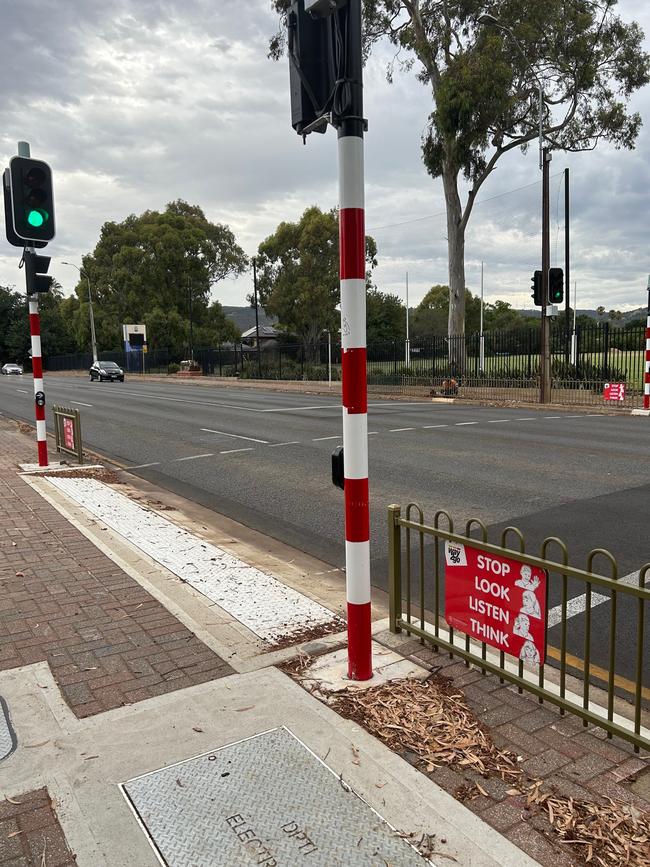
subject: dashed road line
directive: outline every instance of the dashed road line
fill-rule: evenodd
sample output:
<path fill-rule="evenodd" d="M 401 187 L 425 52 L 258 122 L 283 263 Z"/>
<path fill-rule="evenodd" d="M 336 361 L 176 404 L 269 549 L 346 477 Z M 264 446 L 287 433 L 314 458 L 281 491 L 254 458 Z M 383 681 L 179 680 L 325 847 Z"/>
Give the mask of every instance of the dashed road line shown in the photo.
<path fill-rule="evenodd" d="M 29 392 L 28 391 L 20 389 L 16 389 L 16 391 L 23 394 L 27 394 L 28 396 Z"/>
<path fill-rule="evenodd" d="M 274 448 L 282 446 L 286 446 L 296 444 L 301 444 L 300 441 L 291 441 L 287 442 L 275 443 L 269 445 L 270 448 Z"/>
<path fill-rule="evenodd" d="M 494 420 L 488 420 L 487 423 L 506 423 L 511 421 L 511 419 L 498 419 Z"/>
<path fill-rule="evenodd" d="M 434 425 L 427 425 L 422 427 L 422 429 L 424 429 L 445 428 L 449 426 L 448 424 L 438 424 Z"/>
<path fill-rule="evenodd" d="M 543 417 L 544 419 L 549 420 L 555 420 L 560 419 L 563 417 L 561 416 L 546 416 L 548 417 Z"/>
<path fill-rule="evenodd" d="M 217 430 L 201 428 L 201 431 L 208 432 L 225 436 L 244 440 L 251 441 L 262 444 L 269 444 L 269 442 L 261 439 L 258 439 L 241 435 L 238 435 Z"/>
<path fill-rule="evenodd" d="M 521 418 L 516 418 L 515 421 L 529 421 L 533 420 L 536 421 L 537 419 L 537 417 L 525 417 Z"/>
<path fill-rule="evenodd" d="M 160 462 L 152 462 L 148 463 L 144 463 L 139 465 L 136 465 L 126 466 L 125 469 L 130 470 L 143 468 L 160 465 Z"/>
<path fill-rule="evenodd" d="M 462 426 L 475 425 L 479 423 L 476 421 L 468 421 L 470 422 L 455 423 L 454 426 Z"/>
<path fill-rule="evenodd" d="M 70 403 L 75 405 L 79 405 L 91 408 L 93 407 L 93 405 L 79 401 L 75 401 L 73 399 Z"/>
<path fill-rule="evenodd" d="M 194 460 L 213 456 L 214 453 L 205 453 L 202 454 L 184 457 L 176 459 L 172 462 L 178 462 Z"/>
<path fill-rule="evenodd" d="M 586 609 L 586 593 L 572 598 L 567 601 L 566 615 L 567 619 L 571 618 L 583 613 Z M 561 622 L 562 614 L 562 605 L 558 604 L 548 611 L 548 629 Z M 591 591 L 591 609 L 611 600 L 611 596 Z M 639 570 L 625 576 L 617 581 L 618 584 L 622 584 L 630 586 L 638 586 L 639 576 Z"/>
<path fill-rule="evenodd" d="M 228 454 L 244 452 L 248 452 L 254 450 L 252 449 L 254 448 L 250 447 L 249 448 L 245 448 L 229 450 L 220 451 L 219 453 L 222 454 Z"/>
<path fill-rule="evenodd" d="M 312 438 L 312 441 L 322 441 L 329 440 L 338 439 L 342 438 L 342 434 L 338 434 L 340 435 L 328 436 L 322 437 Z"/>
<path fill-rule="evenodd" d="M 389 428 L 389 432 L 399 432 L 412 431 L 416 429 L 413 427 L 406 427 L 408 428 L 390 429 Z"/>

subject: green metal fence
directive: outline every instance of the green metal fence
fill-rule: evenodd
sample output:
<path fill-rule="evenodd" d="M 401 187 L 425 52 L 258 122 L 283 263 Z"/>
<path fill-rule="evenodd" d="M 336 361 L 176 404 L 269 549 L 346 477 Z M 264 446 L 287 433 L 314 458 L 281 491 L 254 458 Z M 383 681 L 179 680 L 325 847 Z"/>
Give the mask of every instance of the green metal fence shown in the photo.
<path fill-rule="evenodd" d="M 486 526 L 478 519 L 467 520 L 462 534 L 455 532 L 453 518 L 443 510 L 435 512 L 432 525 L 426 525 L 421 507 L 409 503 L 403 517 L 399 504 L 388 507 L 390 630 L 396 633 L 403 631 L 463 659 L 467 665 L 474 665 L 538 697 L 540 703 L 546 701 L 582 718 L 585 725 L 593 724 L 634 744 L 635 750 L 650 749 L 650 731 L 642 726 L 642 707 L 650 692 L 644 685 L 646 603 L 650 602 L 650 590 L 645 585 L 650 576 L 650 562 L 640 569 L 637 583 L 620 583 L 616 558 L 604 548 L 589 551 L 584 569 L 570 564 L 566 544 L 556 537 L 548 537 L 541 543 L 539 555 L 527 553 L 525 539 L 519 528 L 508 527 L 501 534 L 498 544 L 489 543 Z M 547 654 L 556 664 L 529 665 L 452 628 L 446 621 L 441 592 L 444 575 L 444 545 L 446 541 L 469 546 L 482 552 L 510 558 L 522 564 L 546 570 L 549 586 L 560 599 L 559 647 L 549 647 Z M 584 634 L 580 660 L 568 650 L 569 587 L 584 592 Z M 593 634 L 592 596 L 594 586 L 609 602 L 608 634 Z M 633 677 L 625 679 L 617 669 L 617 649 L 621 641 L 634 648 Z M 621 632 L 617 614 L 623 605 L 636 609 L 634 634 Z M 594 702 L 591 695 L 593 683 L 603 687 L 606 693 L 605 705 Z M 580 695 L 566 687 L 568 676 L 578 679 Z M 631 712 L 623 715 L 615 710 L 615 699 L 624 702 Z M 548 636 L 548 609 L 546 605 L 544 629 Z M 596 652 L 602 656 L 602 666 L 594 657 Z M 598 567 L 609 574 L 596 572 Z"/>

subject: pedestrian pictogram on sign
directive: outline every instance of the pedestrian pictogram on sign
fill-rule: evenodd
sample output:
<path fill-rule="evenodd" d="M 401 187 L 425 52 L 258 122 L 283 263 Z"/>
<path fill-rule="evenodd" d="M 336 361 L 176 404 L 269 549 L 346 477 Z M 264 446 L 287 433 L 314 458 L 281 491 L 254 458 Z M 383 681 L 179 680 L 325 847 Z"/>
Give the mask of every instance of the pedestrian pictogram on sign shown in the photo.
<path fill-rule="evenodd" d="M 605 400 L 614 401 L 625 401 L 625 383 L 607 383 L 604 385 L 603 396 Z"/>
<path fill-rule="evenodd" d="M 445 546 L 446 563 L 445 580 L 445 616 L 449 625 L 475 638 L 526 662 L 540 664 L 545 660 L 545 635 L 547 576 L 546 571 L 500 555 L 486 553 L 468 545 L 446 541 Z"/>

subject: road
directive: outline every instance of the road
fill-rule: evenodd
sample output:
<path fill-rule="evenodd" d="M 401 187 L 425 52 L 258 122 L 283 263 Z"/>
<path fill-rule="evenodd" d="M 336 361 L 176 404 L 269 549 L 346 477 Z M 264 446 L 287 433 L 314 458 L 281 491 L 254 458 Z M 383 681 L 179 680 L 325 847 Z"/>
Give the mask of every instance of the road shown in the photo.
<path fill-rule="evenodd" d="M 544 536 L 561 536 L 568 544 L 572 563 L 581 567 L 590 548 L 607 547 L 619 560 L 620 577 L 633 572 L 650 560 L 647 529 L 650 498 L 650 439 L 647 418 L 414 402 L 370 400 L 369 410 L 372 582 L 386 588 L 387 568 L 387 504 L 419 502 L 429 517 L 441 507 L 453 515 L 458 530 L 469 517 L 480 518 L 490 529 L 490 538 L 512 523 L 525 532 L 529 551 L 536 552 Z M 46 399 L 81 409 L 84 444 L 123 464 L 142 477 L 339 566 L 343 566 L 343 495 L 330 482 L 330 454 L 341 439 L 341 411 L 338 397 L 297 394 L 127 379 L 125 383 L 89 383 L 85 378 L 46 376 Z M 0 413 L 32 420 L 33 402 L 31 378 L 1 377 Z M 570 633 L 571 651 L 580 656 L 583 618 L 577 603 Z M 632 635 L 636 607 L 620 603 L 621 635 Z M 608 628 L 609 603 L 593 608 L 593 625 L 596 636 Z M 621 672 L 633 677 L 633 649 L 621 640 Z M 559 603 L 557 581 L 548 600 L 551 607 Z M 606 664 L 605 642 L 593 661 Z M 570 597 L 579 597 L 584 588 L 570 585 Z M 558 625 L 550 630 L 550 642 L 558 642 Z"/>

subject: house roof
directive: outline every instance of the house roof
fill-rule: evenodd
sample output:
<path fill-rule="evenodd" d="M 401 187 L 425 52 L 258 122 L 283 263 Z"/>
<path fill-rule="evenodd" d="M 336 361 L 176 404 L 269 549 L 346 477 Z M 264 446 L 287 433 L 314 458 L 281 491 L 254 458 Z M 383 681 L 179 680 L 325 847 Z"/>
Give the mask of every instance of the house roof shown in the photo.
<path fill-rule="evenodd" d="M 259 335 L 260 339 L 273 339 L 279 337 L 279 333 L 272 325 L 259 325 Z M 256 338 L 257 334 L 257 330 L 255 326 L 243 332 L 240 339 L 245 339 Z"/>

